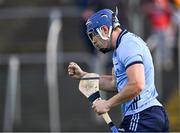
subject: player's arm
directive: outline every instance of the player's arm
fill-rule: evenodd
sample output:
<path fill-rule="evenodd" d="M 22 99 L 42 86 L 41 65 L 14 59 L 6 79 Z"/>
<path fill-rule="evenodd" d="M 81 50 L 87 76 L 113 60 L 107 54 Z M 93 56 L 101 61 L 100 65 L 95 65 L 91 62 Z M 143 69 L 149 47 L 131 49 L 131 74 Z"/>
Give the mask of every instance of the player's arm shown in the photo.
<path fill-rule="evenodd" d="M 144 67 L 143 64 L 135 64 L 133 65 L 128 67 L 126 71 L 128 78 L 128 82 L 126 86 L 119 92 L 111 98 L 107 100 L 98 100 L 94 102 L 92 107 L 96 113 L 97 112 L 98 114 L 102 114 L 109 111 L 112 107 L 116 106 L 136 97 L 143 89 L 145 85 Z"/>
<path fill-rule="evenodd" d="M 128 77 L 128 82 L 124 89 L 114 96 L 108 100 L 107 101 L 110 107 L 110 108 L 123 103 L 129 100 L 134 98 L 135 97 L 140 94 L 140 92 L 144 89 L 145 83 L 145 82 L 144 65 L 142 64 L 135 64 L 127 68 L 126 72 Z"/>
<path fill-rule="evenodd" d="M 112 69 L 112 75 L 101 75 L 100 78 L 99 82 L 100 90 L 107 91 L 116 91 L 116 85 L 115 81 L 116 83 L 114 73 L 114 69 Z"/>
<path fill-rule="evenodd" d="M 102 75 L 100 76 L 99 85 L 100 89 L 106 91 L 115 91 L 115 82 L 113 74 L 113 69 L 112 71 L 112 75 Z M 74 62 L 70 62 L 68 68 L 68 73 L 72 78 L 80 80 L 83 76 L 87 74 L 88 72 L 83 71 L 79 66 L 79 65 Z"/>
<path fill-rule="evenodd" d="M 69 76 L 70 76 L 74 79 L 80 80 L 87 72 L 83 71 L 78 64 L 74 62 L 70 62 L 68 68 L 68 72 Z"/>

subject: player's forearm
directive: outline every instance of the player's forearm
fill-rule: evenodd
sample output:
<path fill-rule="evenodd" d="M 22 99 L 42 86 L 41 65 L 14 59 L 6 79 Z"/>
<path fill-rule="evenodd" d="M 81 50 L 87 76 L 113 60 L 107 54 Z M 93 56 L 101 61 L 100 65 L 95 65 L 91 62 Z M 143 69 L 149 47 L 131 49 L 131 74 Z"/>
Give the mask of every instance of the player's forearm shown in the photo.
<path fill-rule="evenodd" d="M 124 89 L 114 96 L 108 100 L 108 103 L 111 108 L 118 105 L 123 103 L 131 99 L 132 99 L 138 95 L 139 95 L 140 91 L 141 92 L 144 87 L 143 85 L 135 83 L 128 83 L 125 87 Z"/>
<path fill-rule="evenodd" d="M 83 71 L 80 73 L 80 78 L 81 78 L 87 74 L 89 72 Z"/>
<path fill-rule="evenodd" d="M 116 91 L 115 86 L 115 80 L 113 76 L 111 75 L 101 75 L 99 81 L 99 89 L 105 91 Z M 89 72 L 82 71 L 84 72 L 81 72 L 81 77 L 80 75 L 81 78 Z"/>
<path fill-rule="evenodd" d="M 112 75 L 101 75 L 100 78 L 99 82 L 99 86 L 100 90 L 107 91 L 116 91 L 115 86 L 115 82 Z"/>

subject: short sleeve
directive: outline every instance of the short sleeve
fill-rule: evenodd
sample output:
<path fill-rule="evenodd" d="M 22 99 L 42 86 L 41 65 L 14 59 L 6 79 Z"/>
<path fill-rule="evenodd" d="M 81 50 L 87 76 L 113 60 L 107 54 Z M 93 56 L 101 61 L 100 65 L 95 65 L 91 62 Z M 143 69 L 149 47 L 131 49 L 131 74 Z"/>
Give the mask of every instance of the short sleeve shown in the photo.
<path fill-rule="evenodd" d="M 120 60 L 123 65 L 124 65 L 125 69 L 126 69 L 130 66 L 134 64 L 139 64 L 139 63 L 143 64 L 143 57 L 142 53 L 143 55 L 142 49 L 139 44 L 135 43 L 137 42 L 130 41 L 132 42 L 127 41 L 127 43 L 123 43 L 119 48 L 118 46 L 117 52 Z"/>

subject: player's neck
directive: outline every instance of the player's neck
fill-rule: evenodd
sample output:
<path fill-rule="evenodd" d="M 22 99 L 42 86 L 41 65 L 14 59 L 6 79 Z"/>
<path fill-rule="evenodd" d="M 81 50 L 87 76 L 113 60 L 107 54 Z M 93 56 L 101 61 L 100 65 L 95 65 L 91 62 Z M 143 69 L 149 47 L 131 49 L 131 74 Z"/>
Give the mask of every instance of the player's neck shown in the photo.
<path fill-rule="evenodd" d="M 119 35 L 122 31 L 122 29 L 121 28 L 117 28 L 113 31 L 112 36 L 112 47 L 115 48 L 116 48 L 116 42 Z"/>

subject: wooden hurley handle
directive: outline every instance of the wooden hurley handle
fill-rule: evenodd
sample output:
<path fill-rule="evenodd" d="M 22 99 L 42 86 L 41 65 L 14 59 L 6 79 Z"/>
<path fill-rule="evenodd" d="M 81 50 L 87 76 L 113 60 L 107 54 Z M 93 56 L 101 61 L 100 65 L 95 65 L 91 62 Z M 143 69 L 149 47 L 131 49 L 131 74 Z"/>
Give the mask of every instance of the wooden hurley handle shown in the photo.
<path fill-rule="evenodd" d="M 112 121 L 108 113 L 104 113 L 103 115 L 102 113 L 102 116 L 106 123 L 109 124 L 111 121 L 112 123 Z"/>
<path fill-rule="evenodd" d="M 106 123 L 109 124 L 111 121 L 112 123 L 112 121 L 108 113 L 107 112 L 103 114 L 102 115 L 102 116 Z M 102 98 L 99 97 L 99 98 L 95 100 L 98 100 Z"/>
<path fill-rule="evenodd" d="M 117 128 L 112 121 L 109 115 L 107 114 L 109 113 L 106 113 L 102 114 L 102 116 L 103 117 L 105 121 L 108 125 L 112 133 L 119 133 L 118 129 Z"/>

